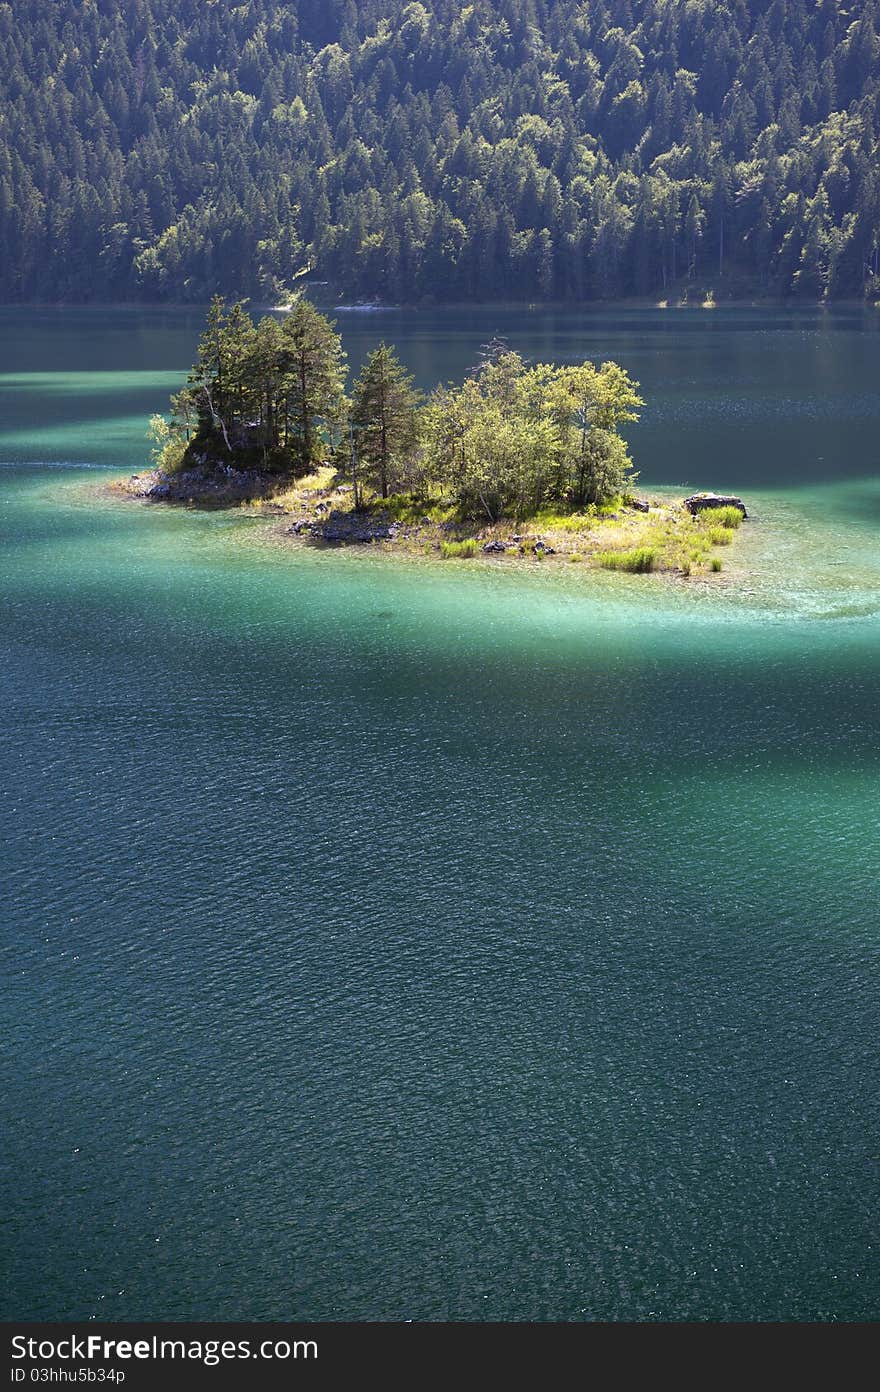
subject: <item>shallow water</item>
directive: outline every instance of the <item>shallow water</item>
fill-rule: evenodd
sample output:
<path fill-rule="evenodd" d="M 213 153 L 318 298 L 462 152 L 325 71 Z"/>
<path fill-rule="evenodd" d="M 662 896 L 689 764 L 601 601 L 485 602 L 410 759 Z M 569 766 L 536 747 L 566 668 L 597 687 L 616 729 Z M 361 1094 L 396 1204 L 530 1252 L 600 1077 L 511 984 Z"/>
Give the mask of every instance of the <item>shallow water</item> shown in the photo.
<path fill-rule="evenodd" d="M 355 363 L 384 334 L 425 384 L 460 373 L 481 341 L 502 331 L 531 358 L 616 357 L 642 380 L 649 406 L 631 439 L 646 483 L 741 488 L 754 513 L 721 576 L 701 583 L 586 573 L 575 566 L 398 563 L 376 555 L 279 548 L 257 521 L 96 500 L 93 484 L 144 463 L 143 428 L 188 364 L 199 321 L 190 312 L 0 312 L 0 612 L 4 997 L 3 1312 L 6 1318 L 865 1319 L 878 1315 L 876 1093 L 878 812 L 878 316 L 740 312 L 536 314 L 494 310 L 339 316 Z"/>

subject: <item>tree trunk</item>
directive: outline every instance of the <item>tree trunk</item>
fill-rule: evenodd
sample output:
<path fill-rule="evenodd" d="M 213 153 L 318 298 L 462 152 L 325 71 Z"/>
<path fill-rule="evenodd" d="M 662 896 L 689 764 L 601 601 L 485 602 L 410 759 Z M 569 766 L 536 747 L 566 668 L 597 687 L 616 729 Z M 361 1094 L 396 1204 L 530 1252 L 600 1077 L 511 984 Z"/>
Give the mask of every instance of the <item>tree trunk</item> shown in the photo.
<path fill-rule="evenodd" d="M 383 391 L 381 410 L 380 457 L 380 467 L 381 495 L 383 499 L 388 497 L 388 465 L 387 442 L 386 399 Z"/>
<path fill-rule="evenodd" d="M 307 384 L 307 377 L 305 355 L 301 353 L 299 363 L 299 371 L 301 398 L 302 464 L 307 468 L 311 462 L 311 423 L 308 409 L 306 392 Z"/>

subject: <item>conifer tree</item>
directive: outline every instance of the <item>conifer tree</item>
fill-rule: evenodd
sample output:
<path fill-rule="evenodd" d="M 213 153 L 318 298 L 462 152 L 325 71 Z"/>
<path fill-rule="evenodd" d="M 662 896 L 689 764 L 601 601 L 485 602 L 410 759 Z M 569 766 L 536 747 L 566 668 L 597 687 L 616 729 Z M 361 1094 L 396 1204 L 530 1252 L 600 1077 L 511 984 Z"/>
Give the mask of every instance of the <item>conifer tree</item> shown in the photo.
<path fill-rule="evenodd" d="M 402 483 L 407 463 L 415 449 L 417 437 L 417 409 L 419 395 L 413 388 L 411 376 L 405 372 L 393 349 L 382 343 L 368 358 L 353 390 L 351 420 L 362 478 L 384 498 Z"/>
<path fill-rule="evenodd" d="M 549 300 L 675 291 L 684 276 L 781 295 L 875 294 L 880 220 L 873 183 L 880 153 L 880 47 L 876 0 L 766 0 L 725 4 L 616 0 L 475 0 L 464 8 L 442 0 L 309 0 L 299 5 L 250 0 L 231 6 L 146 0 L 78 4 L 19 0 L 0 9 L 0 300 L 161 300 L 206 303 L 216 291 L 279 303 L 302 265 L 341 296 L 406 300 Z M 789 198 L 805 204 L 795 228 Z"/>
<path fill-rule="evenodd" d="M 344 392 L 346 359 L 336 327 L 308 301 L 303 298 L 296 303 L 281 329 L 288 442 L 302 472 L 306 472 L 325 458 L 340 426 L 345 403 Z"/>

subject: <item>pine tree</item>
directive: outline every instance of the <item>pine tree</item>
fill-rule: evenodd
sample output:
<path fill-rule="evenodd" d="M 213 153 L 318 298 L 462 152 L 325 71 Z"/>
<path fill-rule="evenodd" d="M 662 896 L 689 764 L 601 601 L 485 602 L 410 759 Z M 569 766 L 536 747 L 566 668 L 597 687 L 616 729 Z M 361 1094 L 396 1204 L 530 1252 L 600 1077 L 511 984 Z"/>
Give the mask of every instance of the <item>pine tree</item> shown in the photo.
<path fill-rule="evenodd" d="M 353 443 L 361 470 L 361 477 L 384 498 L 402 483 L 407 463 L 414 450 L 417 437 L 417 408 L 419 396 L 412 386 L 412 377 L 405 372 L 393 349 L 382 343 L 368 358 L 354 387 L 350 420 L 355 439 Z"/>
<path fill-rule="evenodd" d="M 340 338 L 333 324 L 308 301 L 303 299 L 297 302 L 282 327 L 280 336 L 285 400 L 285 427 L 289 445 L 303 474 L 324 459 L 335 441 L 343 410 L 346 362 Z"/>

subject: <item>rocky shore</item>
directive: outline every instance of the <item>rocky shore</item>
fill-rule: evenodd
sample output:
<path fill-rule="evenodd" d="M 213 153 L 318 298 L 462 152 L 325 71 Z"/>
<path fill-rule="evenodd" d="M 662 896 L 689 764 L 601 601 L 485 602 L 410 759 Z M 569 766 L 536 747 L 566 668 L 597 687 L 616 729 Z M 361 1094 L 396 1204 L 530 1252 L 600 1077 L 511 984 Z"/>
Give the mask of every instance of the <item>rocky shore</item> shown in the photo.
<path fill-rule="evenodd" d="M 238 503 L 255 499 L 270 499 L 279 484 L 278 476 L 255 470 L 240 470 L 230 465 L 199 467 L 169 475 L 158 469 L 133 475 L 127 480 L 111 485 L 112 491 L 133 497 L 152 501 L 209 504 Z"/>
<path fill-rule="evenodd" d="M 226 466 L 191 469 L 171 475 L 153 469 L 110 485 L 112 493 L 145 502 L 246 510 L 251 515 L 278 519 L 274 532 L 279 540 L 323 546 L 374 546 L 389 550 L 444 557 L 526 558 L 537 561 L 559 559 L 633 571 L 661 570 L 687 576 L 698 570 L 720 571 L 722 563 L 711 555 L 712 549 L 733 539 L 737 522 L 728 515 L 727 526 L 711 525 L 728 508 L 747 518 L 744 502 L 734 495 L 703 492 L 678 501 L 663 497 L 629 497 L 612 508 L 586 510 L 582 515 L 541 515 L 529 528 L 506 521 L 482 525 L 462 522 L 438 505 L 420 513 L 412 500 L 373 501 L 367 509 L 354 511 L 351 485 L 339 483 L 329 468 L 306 479 L 279 478 L 277 474 Z"/>

